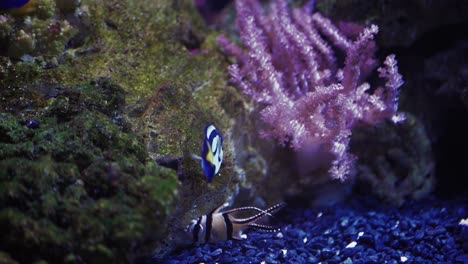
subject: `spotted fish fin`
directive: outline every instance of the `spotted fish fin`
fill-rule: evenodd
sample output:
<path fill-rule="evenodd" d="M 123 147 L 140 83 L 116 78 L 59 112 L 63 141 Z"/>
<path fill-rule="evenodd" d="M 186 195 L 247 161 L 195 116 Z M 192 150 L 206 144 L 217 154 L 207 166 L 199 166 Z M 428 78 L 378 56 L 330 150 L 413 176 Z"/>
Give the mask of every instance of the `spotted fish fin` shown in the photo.
<path fill-rule="evenodd" d="M 231 209 L 223 212 L 229 214 L 241 211 L 253 211 L 251 210 L 257 211 L 262 213 L 266 213 L 266 215 L 272 216 L 271 214 L 266 212 L 266 211 L 259 208 L 250 206 L 245 206 L 247 207 L 243 207 Z"/>
<path fill-rule="evenodd" d="M 237 219 L 233 219 L 232 223 L 241 224 L 246 224 L 251 223 L 267 215 L 270 216 L 276 211 L 282 208 L 287 204 L 285 203 L 279 203 L 265 210 L 262 210 L 258 208 L 254 207 L 253 208 L 249 207 L 237 208 L 238 210 L 235 209 L 231 210 L 233 212 L 243 210 L 257 210 L 261 212 L 253 216 L 247 218 Z"/>
<path fill-rule="evenodd" d="M 249 227 L 263 230 L 271 232 L 276 232 L 280 231 L 280 228 L 271 226 L 256 224 L 257 223 L 252 223 L 247 225 L 249 226 Z"/>

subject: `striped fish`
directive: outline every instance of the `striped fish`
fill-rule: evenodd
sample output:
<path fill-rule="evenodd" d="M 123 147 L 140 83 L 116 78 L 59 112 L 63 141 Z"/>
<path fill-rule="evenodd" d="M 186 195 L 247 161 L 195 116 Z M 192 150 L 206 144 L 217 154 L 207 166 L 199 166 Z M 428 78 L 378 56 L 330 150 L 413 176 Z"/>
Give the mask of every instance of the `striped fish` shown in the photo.
<path fill-rule="evenodd" d="M 232 239 L 235 240 L 242 240 L 247 238 L 247 235 L 243 233 L 246 229 L 251 228 L 259 229 L 271 232 L 275 232 L 279 231 L 279 228 L 258 224 L 255 222 L 266 216 L 272 216 L 272 213 L 282 208 L 285 204 L 281 203 L 264 210 L 254 207 L 244 207 L 232 209 L 227 211 L 221 212 L 222 209 L 229 205 L 226 203 L 206 215 L 201 216 L 191 221 L 185 230 L 192 238 L 194 243 L 201 244 L 212 242 L 218 242 Z M 236 218 L 232 215 L 233 213 L 248 210 L 254 210 L 260 213 L 247 218 Z"/>
<path fill-rule="evenodd" d="M 221 135 L 218 131 L 214 126 L 210 124 L 205 129 L 205 137 L 202 144 L 202 153 L 201 157 L 200 157 L 192 153 L 193 158 L 201 163 L 202 170 L 208 182 L 210 182 L 216 176 L 220 169 L 223 159 L 223 151 L 222 147 L 223 139 Z"/>

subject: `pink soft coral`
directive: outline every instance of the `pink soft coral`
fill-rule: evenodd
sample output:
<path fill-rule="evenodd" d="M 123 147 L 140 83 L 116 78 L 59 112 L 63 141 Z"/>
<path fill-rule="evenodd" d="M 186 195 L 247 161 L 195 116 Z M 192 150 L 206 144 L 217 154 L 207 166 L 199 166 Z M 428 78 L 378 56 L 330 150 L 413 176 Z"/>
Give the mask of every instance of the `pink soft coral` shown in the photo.
<path fill-rule="evenodd" d="M 262 119 L 271 127 L 262 132 L 262 136 L 277 138 L 281 143 L 288 142 L 296 150 L 312 145 L 317 146 L 334 156 L 329 172 L 333 178 L 344 180 L 353 166 L 354 156 L 348 152 L 351 129 L 359 123 L 373 125 L 387 118 L 395 122 L 403 121 L 404 115 L 397 113 L 399 89 L 403 83 L 394 55 L 390 55 L 385 59 L 383 67 L 378 69 L 380 77 L 386 80 L 385 86 L 376 88 L 370 94 L 370 85 L 364 81 L 373 71 L 377 65 L 374 55 L 376 47 L 373 39 L 379 28 L 375 24 L 364 29 L 356 40 L 350 40 L 326 18 L 319 13 L 312 14 L 307 8 L 290 10 L 285 0 L 276 0 L 270 6 L 269 16 L 265 16 L 261 5 L 255 0 L 236 0 L 237 24 L 246 52 L 222 36 L 218 39 L 228 55 L 236 56 L 237 64 L 229 66 L 229 72 L 235 85 L 258 104 L 264 106 L 260 113 Z M 344 67 L 339 63 L 335 52 L 345 54 Z M 333 49 L 326 39 L 334 45 Z"/>

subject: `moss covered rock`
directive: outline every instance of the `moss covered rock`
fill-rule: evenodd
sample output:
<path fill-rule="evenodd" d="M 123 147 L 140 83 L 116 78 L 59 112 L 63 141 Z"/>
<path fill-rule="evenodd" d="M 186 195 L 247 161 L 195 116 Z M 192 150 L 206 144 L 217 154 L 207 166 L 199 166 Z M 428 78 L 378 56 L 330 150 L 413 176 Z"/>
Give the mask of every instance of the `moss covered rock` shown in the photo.
<path fill-rule="evenodd" d="M 0 203 L 2 207 L 0 211 L 1 241 L 2 247 L 14 260 L 25 263 L 42 259 L 52 263 L 94 262 L 127 263 L 141 255 L 151 253 L 155 240 L 163 235 L 164 229 L 159 228 L 166 222 L 176 193 L 177 183 L 175 172 L 158 166 L 149 158 L 141 137 L 132 132 L 121 112 L 125 105 L 124 90 L 107 79 L 100 79 L 94 82 L 66 90 L 50 102 L 48 108 L 35 116 L 34 127 L 30 122 L 6 113 L 0 114 Z"/>

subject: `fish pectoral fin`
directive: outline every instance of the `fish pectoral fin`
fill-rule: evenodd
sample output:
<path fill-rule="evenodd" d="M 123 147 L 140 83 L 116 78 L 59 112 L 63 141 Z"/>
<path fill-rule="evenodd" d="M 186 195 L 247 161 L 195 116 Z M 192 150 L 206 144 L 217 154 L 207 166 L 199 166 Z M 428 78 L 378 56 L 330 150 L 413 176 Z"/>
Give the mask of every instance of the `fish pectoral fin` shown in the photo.
<path fill-rule="evenodd" d="M 204 157 L 209 163 L 213 164 L 214 157 L 212 152 L 210 151 L 212 150 L 208 151 L 205 157 Z"/>
<path fill-rule="evenodd" d="M 196 161 L 201 162 L 202 160 L 203 159 L 199 156 L 193 153 L 191 153 L 191 158 L 195 160 Z"/>
<path fill-rule="evenodd" d="M 255 223 L 251 223 L 253 224 L 248 224 L 249 227 L 262 230 L 272 232 L 277 232 L 281 230 L 280 228 L 271 226 L 257 224 Z"/>
<path fill-rule="evenodd" d="M 240 231 L 238 232 L 234 234 L 233 233 L 232 239 L 237 240 L 243 240 L 247 239 L 247 234 L 242 233 L 242 231 Z"/>

